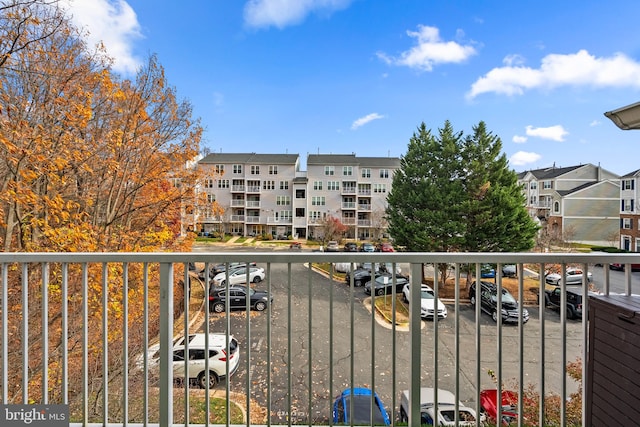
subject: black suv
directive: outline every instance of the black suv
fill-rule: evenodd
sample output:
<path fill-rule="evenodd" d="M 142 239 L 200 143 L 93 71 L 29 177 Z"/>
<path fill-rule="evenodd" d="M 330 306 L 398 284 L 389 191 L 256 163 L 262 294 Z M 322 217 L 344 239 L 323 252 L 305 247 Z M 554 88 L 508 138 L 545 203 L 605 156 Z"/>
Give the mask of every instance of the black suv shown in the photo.
<path fill-rule="evenodd" d="M 582 305 L 583 293 L 581 288 L 573 288 L 571 289 L 566 289 L 566 305 L 567 303 L 566 314 L 567 318 L 572 319 L 582 319 Z M 561 304 L 561 295 L 562 291 L 560 287 L 557 287 L 552 290 L 545 290 L 545 306 L 550 308 L 559 312 Z"/>
<path fill-rule="evenodd" d="M 497 285 L 491 282 L 481 281 L 481 310 L 491 315 L 493 320 L 497 322 L 498 316 L 497 308 L 498 304 L 497 291 Z M 518 322 L 519 315 L 518 310 L 518 301 L 511 295 L 507 289 L 502 288 L 502 295 L 501 299 L 502 305 L 502 321 L 506 323 L 509 322 Z M 474 280 L 469 289 L 469 297 L 471 304 L 475 306 L 476 300 L 476 283 Z M 523 307 L 522 319 L 525 324 L 529 319 L 529 314 L 527 309 Z"/>
<path fill-rule="evenodd" d="M 352 242 L 346 242 L 344 246 L 344 251 L 347 252 L 356 252 L 358 251 L 358 247 L 356 243 Z"/>

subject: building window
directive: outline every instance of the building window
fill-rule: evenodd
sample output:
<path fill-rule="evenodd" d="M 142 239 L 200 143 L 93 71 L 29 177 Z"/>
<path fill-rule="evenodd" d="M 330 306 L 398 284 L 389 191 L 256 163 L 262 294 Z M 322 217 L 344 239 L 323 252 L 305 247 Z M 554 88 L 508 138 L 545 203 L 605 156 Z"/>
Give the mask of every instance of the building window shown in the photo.
<path fill-rule="evenodd" d="M 554 211 L 555 213 L 559 213 L 560 209 L 559 211 L 559 202 L 557 201 L 555 202 L 554 203 Z"/>
<path fill-rule="evenodd" d="M 290 196 L 277 196 L 276 199 L 276 205 L 281 206 L 286 206 L 291 204 L 291 201 Z"/>
<path fill-rule="evenodd" d="M 306 193 L 305 189 L 297 189 L 296 192 L 296 198 L 298 199 L 302 199 L 306 198 Z"/>
<path fill-rule="evenodd" d="M 280 190 L 288 190 L 289 188 L 289 182 L 287 181 L 281 181 L 280 180 L 279 185 Z"/>
<path fill-rule="evenodd" d="M 224 172 L 224 164 L 217 164 L 213 167 L 215 168 L 215 173 L 218 174 L 223 174 Z"/>
<path fill-rule="evenodd" d="M 221 189 L 229 188 L 229 180 L 227 179 L 225 180 L 218 180 L 218 188 Z"/>
<path fill-rule="evenodd" d="M 389 178 L 389 170 L 387 169 L 381 169 L 380 172 L 380 178 Z"/>
<path fill-rule="evenodd" d="M 214 188 L 214 179 L 206 179 L 205 186 L 205 188 Z"/>
<path fill-rule="evenodd" d="M 309 219 L 312 220 L 318 220 L 322 218 L 321 212 L 317 211 L 309 211 Z"/>
<path fill-rule="evenodd" d="M 365 168 L 361 169 L 361 177 L 364 178 L 370 178 L 371 176 L 371 169 L 369 168 Z"/>
<path fill-rule="evenodd" d="M 622 218 L 621 220 L 623 229 L 632 229 L 632 219 L 630 218 Z"/>
<path fill-rule="evenodd" d="M 622 199 L 621 202 L 621 208 L 623 212 L 634 212 L 634 199 L 630 199 L 628 200 Z"/>
<path fill-rule="evenodd" d="M 353 167 L 351 166 L 343 166 L 343 175 L 346 176 L 352 176 L 353 172 Z"/>
<path fill-rule="evenodd" d="M 622 190 L 633 190 L 634 188 L 634 184 L 635 180 L 631 179 L 629 180 L 622 180 Z"/>
<path fill-rule="evenodd" d="M 532 181 L 530 184 L 530 189 L 533 190 L 537 189 L 537 183 L 536 181 Z"/>
<path fill-rule="evenodd" d="M 280 211 L 280 218 L 281 220 L 290 221 L 292 217 L 292 212 L 290 211 Z"/>
<path fill-rule="evenodd" d="M 266 190 L 274 190 L 275 188 L 275 181 L 271 180 L 265 180 L 263 183 L 263 189 Z"/>
<path fill-rule="evenodd" d="M 525 182 L 521 184 L 522 191 L 523 190 L 525 190 L 526 191 L 528 187 L 528 184 Z"/>
<path fill-rule="evenodd" d="M 340 182 L 338 181 L 328 181 L 327 184 L 327 189 L 330 191 L 339 191 L 340 189 Z"/>
<path fill-rule="evenodd" d="M 325 206 L 326 203 L 325 198 L 324 196 L 313 196 L 312 199 L 312 206 Z"/>
<path fill-rule="evenodd" d="M 376 193 L 386 193 L 386 184 L 373 184 L 373 192 Z"/>
<path fill-rule="evenodd" d="M 236 174 L 242 174 L 243 172 L 243 165 L 239 164 L 234 164 L 233 167 L 233 173 Z"/>
<path fill-rule="evenodd" d="M 207 201 L 210 203 L 212 203 L 216 201 L 216 197 L 215 194 L 207 194 Z"/>
<path fill-rule="evenodd" d="M 323 188 L 323 182 L 321 181 L 314 181 L 313 188 L 315 190 L 322 190 Z"/>
<path fill-rule="evenodd" d="M 296 217 L 300 218 L 300 217 L 304 218 L 305 216 L 305 209 L 303 208 L 296 208 Z"/>
<path fill-rule="evenodd" d="M 259 175 L 260 173 L 260 167 L 257 165 L 253 165 L 250 167 L 250 171 L 251 175 Z"/>
<path fill-rule="evenodd" d="M 324 171 L 325 175 L 329 176 L 333 176 L 335 173 L 334 166 L 325 166 L 325 170 Z"/>
<path fill-rule="evenodd" d="M 553 182 L 551 181 L 543 181 L 543 189 L 552 189 L 553 187 Z"/>
<path fill-rule="evenodd" d="M 277 175 L 278 173 L 278 166 L 276 165 L 270 165 L 269 168 L 269 172 L 268 170 L 269 175 Z"/>

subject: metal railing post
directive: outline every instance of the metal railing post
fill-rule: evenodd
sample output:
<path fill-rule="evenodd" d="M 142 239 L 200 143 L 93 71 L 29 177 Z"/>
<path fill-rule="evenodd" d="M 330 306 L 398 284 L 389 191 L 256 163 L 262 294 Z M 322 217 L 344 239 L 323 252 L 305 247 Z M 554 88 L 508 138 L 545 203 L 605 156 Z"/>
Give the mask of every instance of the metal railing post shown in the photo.
<path fill-rule="evenodd" d="M 172 345 L 174 324 L 173 323 L 173 264 L 169 262 L 164 262 L 160 264 L 160 347 L 159 397 L 159 425 L 162 427 L 169 427 L 173 421 L 173 379 L 172 356 Z"/>

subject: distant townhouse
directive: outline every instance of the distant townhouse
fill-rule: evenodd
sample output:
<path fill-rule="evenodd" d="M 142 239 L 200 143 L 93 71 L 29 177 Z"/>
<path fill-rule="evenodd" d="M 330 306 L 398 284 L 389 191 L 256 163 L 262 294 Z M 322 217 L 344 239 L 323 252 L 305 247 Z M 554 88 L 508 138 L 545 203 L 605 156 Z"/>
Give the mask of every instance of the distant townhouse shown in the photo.
<path fill-rule="evenodd" d="M 640 179 L 640 169 L 625 175 L 620 178 L 620 218 L 619 222 L 620 234 L 620 248 L 630 251 L 636 252 L 640 252 L 640 216 L 637 205 L 638 195 L 638 186 Z"/>
<path fill-rule="evenodd" d="M 322 237 L 324 220 L 329 216 L 335 217 L 348 227 L 347 237 L 366 239 L 377 238 L 386 232 L 387 225 L 385 219 L 386 197 L 391 188 L 393 174 L 400 164 L 399 158 L 358 157 L 354 154 L 342 155 L 309 155 L 307 159 L 307 171 L 300 171 L 299 154 L 213 153 L 198 161 L 198 167 L 204 171 L 205 177 L 198 191 L 203 192 L 208 203 L 194 216 L 192 229 L 199 231 L 220 231 L 241 235 L 258 235 L 267 234 L 276 238 L 290 236 L 299 238 Z M 221 212 L 213 212 L 208 204 L 214 201 L 222 208 Z"/>
<path fill-rule="evenodd" d="M 610 245 L 613 238 L 617 238 L 620 219 L 619 211 L 620 195 L 619 176 L 592 164 L 565 167 L 552 167 L 523 172 L 518 175 L 519 182 L 526 197 L 526 205 L 530 214 L 542 226 L 542 231 L 559 237 L 566 241 L 600 245 Z"/>

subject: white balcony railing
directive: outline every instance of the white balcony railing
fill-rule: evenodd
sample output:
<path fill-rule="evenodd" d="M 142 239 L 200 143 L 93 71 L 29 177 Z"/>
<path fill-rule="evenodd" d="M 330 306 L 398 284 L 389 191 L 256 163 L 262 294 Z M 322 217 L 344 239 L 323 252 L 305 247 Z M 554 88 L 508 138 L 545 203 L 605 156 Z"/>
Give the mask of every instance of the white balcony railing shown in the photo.
<path fill-rule="evenodd" d="M 290 252 L 288 248 L 282 251 L 164 253 L 0 253 L 2 314 L 0 379 L 2 404 L 69 405 L 70 425 L 153 426 L 202 425 L 217 415 L 216 424 L 274 425 L 327 425 L 331 423 L 334 397 L 346 388 L 364 386 L 375 390 L 385 403 L 392 419 L 397 420 L 402 390 L 416 397 L 424 386 L 450 390 L 466 405 L 478 413 L 481 389 L 509 387 L 523 397 L 526 386 L 542 394 L 557 393 L 561 416 L 566 417 L 567 398 L 576 390 L 564 366 L 576 357 L 586 360 L 587 320 L 567 321 L 567 309 L 562 304 L 559 315 L 534 303 L 528 307 L 530 320 L 510 327 L 468 305 L 464 273 L 468 264 L 478 277 L 483 263 L 515 264 L 519 271 L 538 278 L 531 289 L 525 289 L 523 274 L 517 280 L 516 298 L 523 302 L 526 292 L 545 289 L 543 274 L 548 266 L 557 263 L 563 272 L 570 263 L 594 273 L 594 285 L 607 294 L 614 284 L 606 267 L 608 263 L 640 264 L 640 254 L 384 253 L 352 253 Z M 352 279 L 345 286 L 344 276 L 333 268 L 327 273 L 308 267 L 325 263 L 347 270 L 361 263 L 392 263 L 391 270 L 410 276 L 410 301 L 419 301 L 422 276 L 434 279 L 435 298 L 445 294 L 435 264 L 449 263 L 454 291 L 445 301 L 450 316 L 423 323 L 420 304 L 405 304 L 399 299 L 365 295 Z M 174 379 L 174 369 L 191 367 L 189 361 L 174 361 L 173 339 L 191 333 L 224 333 L 224 354 L 230 354 L 230 334 L 239 342 L 237 371 L 231 372 L 232 360 L 225 358 L 223 372 L 229 380 L 220 380 L 213 395 Z M 266 271 L 265 281 L 251 285 L 275 297 L 263 312 L 251 311 L 248 303 L 234 310 L 227 301 L 222 312 L 208 312 L 208 283 L 198 278 L 198 269 L 208 270 L 216 263 L 255 262 Z M 408 406 L 409 425 L 417 425 L 420 418 L 419 399 L 412 399 Z M 626 295 L 632 294 L 633 278 L 629 268 L 621 276 Z M 545 425 L 545 406 L 525 424 Z M 227 409 L 211 411 L 211 399 L 223 399 Z M 371 306 L 385 307 L 391 318 L 383 317 Z M 233 421 L 232 407 L 237 407 L 241 421 Z M 586 294 L 589 283 L 574 285 Z M 589 300 L 584 298 L 582 312 L 588 313 Z M 588 370 L 582 365 L 582 379 L 586 383 Z M 520 415 L 525 404 L 521 398 L 517 403 Z M 521 303 L 517 311 L 520 320 L 524 309 Z M 502 286 L 502 276 L 491 280 Z"/>

